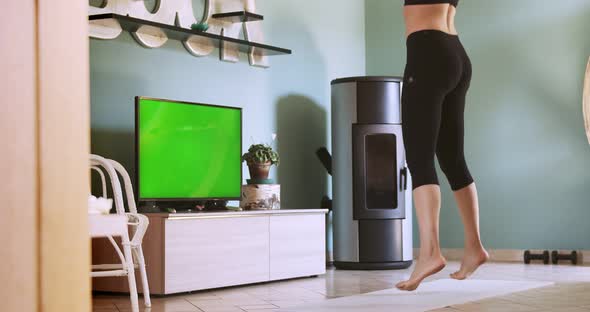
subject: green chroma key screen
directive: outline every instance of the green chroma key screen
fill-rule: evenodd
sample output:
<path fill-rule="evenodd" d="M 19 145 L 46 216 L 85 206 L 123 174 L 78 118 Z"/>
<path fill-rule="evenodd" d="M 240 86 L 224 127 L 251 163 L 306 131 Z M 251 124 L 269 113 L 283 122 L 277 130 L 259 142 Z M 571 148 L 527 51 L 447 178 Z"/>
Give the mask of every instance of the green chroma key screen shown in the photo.
<path fill-rule="evenodd" d="M 140 200 L 227 199 L 239 199 L 241 194 L 241 150 L 241 109 L 236 108 L 171 101 L 138 97 L 136 101 L 136 149 L 138 165 L 138 192 Z"/>

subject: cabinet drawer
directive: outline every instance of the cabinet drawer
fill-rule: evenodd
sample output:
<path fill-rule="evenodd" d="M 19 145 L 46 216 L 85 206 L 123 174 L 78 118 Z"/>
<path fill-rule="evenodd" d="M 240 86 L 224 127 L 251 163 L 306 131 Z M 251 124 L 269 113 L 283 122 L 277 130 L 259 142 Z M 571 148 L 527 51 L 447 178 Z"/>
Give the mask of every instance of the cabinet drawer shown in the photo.
<path fill-rule="evenodd" d="M 286 216 L 275 215 L 270 217 L 270 280 L 325 274 L 325 214 L 313 214 L 311 215 L 284 215 Z"/>
<path fill-rule="evenodd" d="M 166 220 L 165 279 L 166 294 L 205 289 L 268 281 L 269 277 L 269 216 L 253 216 L 233 218 L 170 219 Z"/>

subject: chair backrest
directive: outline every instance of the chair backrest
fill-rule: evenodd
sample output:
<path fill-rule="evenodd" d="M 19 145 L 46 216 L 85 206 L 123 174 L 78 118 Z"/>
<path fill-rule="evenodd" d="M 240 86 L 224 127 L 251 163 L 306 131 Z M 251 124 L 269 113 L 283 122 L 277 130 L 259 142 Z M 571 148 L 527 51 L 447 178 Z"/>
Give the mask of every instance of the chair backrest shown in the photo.
<path fill-rule="evenodd" d="M 91 169 L 96 171 L 99 175 L 101 179 L 102 191 L 102 197 L 106 198 L 107 196 L 107 190 L 106 179 L 102 170 L 100 167 L 91 165 Z"/>
<path fill-rule="evenodd" d="M 111 183 L 111 187 L 113 191 L 114 202 L 117 214 L 125 214 L 125 209 L 121 185 L 119 179 L 119 174 L 123 178 L 129 213 L 137 213 L 133 190 L 130 177 L 124 167 L 118 162 L 96 155 L 90 155 L 90 168 L 99 172 L 101 178 L 103 195 L 106 197 L 106 178 L 102 170 L 106 171 Z"/>
<path fill-rule="evenodd" d="M 133 213 L 137 213 L 137 209 L 135 201 L 134 193 L 133 188 L 130 177 L 128 173 L 124 167 L 119 163 L 113 160 L 109 160 L 115 169 L 118 173 L 123 178 L 128 207 L 129 212 Z"/>

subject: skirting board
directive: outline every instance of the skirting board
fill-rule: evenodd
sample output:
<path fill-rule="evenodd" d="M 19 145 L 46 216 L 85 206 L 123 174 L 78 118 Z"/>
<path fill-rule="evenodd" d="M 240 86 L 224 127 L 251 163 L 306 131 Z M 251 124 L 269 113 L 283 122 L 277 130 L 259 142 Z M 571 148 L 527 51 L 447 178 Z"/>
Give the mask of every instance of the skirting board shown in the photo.
<path fill-rule="evenodd" d="M 488 249 L 490 256 L 490 262 L 517 262 L 524 263 L 523 255 L 525 250 L 511 249 Z M 462 261 L 463 249 L 457 248 L 458 249 L 447 248 L 443 248 L 442 251 L 444 257 L 449 261 Z M 578 265 L 590 266 L 590 250 L 577 250 L 578 254 Z M 328 251 L 327 250 L 326 255 L 327 264 L 332 266 L 333 260 L 333 253 Z M 413 248 L 414 259 L 418 259 L 419 252 L 419 248 Z M 544 250 L 531 249 L 531 252 L 536 253 L 540 253 Z M 562 253 L 569 253 L 573 250 L 558 250 Z M 567 264 L 567 261 L 563 261 L 559 264 Z"/>
<path fill-rule="evenodd" d="M 490 259 L 491 262 L 524 262 L 523 255 L 525 250 L 513 249 L 489 249 Z M 459 248 L 455 249 L 449 248 L 443 248 L 442 251 L 444 257 L 449 261 L 461 261 L 463 254 L 463 249 Z M 579 257 L 578 265 L 590 266 L 590 250 L 577 250 Z M 418 258 L 419 250 L 418 248 L 414 248 L 414 258 Z M 531 252 L 536 253 L 540 253 L 544 250 L 531 249 Z M 561 253 L 569 253 L 573 250 L 557 250 Z M 569 262 L 563 261 L 559 264 L 566 264 Z M 549 250 L 550 253 L 553 250 Z"/>

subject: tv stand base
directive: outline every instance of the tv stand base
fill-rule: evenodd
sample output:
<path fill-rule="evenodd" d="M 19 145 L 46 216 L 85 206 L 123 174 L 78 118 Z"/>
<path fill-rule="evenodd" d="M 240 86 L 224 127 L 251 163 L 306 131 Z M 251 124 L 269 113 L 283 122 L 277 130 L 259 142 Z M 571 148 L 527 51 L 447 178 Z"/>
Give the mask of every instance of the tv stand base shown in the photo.
<path fill-rule="evenodd" d="M 143 241 L 143 247 L 151 293 L 157 295 L 164 295 L 302 277 L 315 276 L 324 274 L 326 269 L 325 226 L 327 209 L 299 209 L 293 210 L 239 211 L 187 213 L 161 213 L 147 214 L 151 222 Z M 93 259 L 95 263 L 115 263 L 117 256 L 108 240 L 94 240 L 93 245 Z M 97 291 L 118 292 L 129 292 L 125 278 L 107 277 L 93 280 L 93 289 Z"/>

